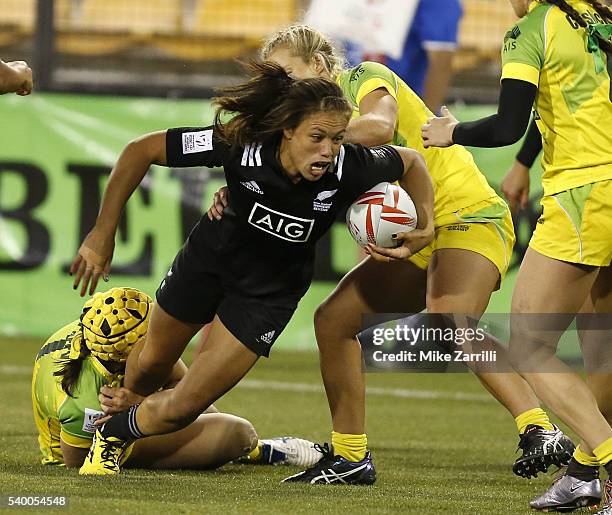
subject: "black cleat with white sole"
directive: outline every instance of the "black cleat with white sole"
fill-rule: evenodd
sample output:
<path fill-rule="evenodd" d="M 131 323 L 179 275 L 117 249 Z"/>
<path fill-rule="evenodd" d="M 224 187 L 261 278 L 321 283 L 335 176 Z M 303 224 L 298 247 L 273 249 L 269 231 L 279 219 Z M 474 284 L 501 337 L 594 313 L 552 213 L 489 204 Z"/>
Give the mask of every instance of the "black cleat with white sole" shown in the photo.
<path fill-rule="evenodd" d="M 522 450 L 522 455 L 515 462 L 513 466 L 513 472 L 518 476 L 527 478 L 536 477 L 539 472 L 547 472 L 550 466 L 554 465 L 558 467 L 562 467 L 567 466 L 573 454 L 575 447 L 571 439 L 565 435 L 558 427 L 554 426 L 554 430 L 547 430 L 537 425 L 528 425 L 525 431 L 520 437 L 518 448 Z"/>
<path fill-rule="evenodd" d="M 376 473 L 370 452 L 367 452 L 363 460 L 356 462 L 350 461 L 343 457 L 334 454 L 327 443 L 323 446 L 316 445 L 318 451 L 323 452 L 323 457 L 312 467 L 304 471 L 284 479 L 283 482 L 301 482 L 313 484 L 339 484 L 362 485 L 372 485 L 376 480 Z"/>

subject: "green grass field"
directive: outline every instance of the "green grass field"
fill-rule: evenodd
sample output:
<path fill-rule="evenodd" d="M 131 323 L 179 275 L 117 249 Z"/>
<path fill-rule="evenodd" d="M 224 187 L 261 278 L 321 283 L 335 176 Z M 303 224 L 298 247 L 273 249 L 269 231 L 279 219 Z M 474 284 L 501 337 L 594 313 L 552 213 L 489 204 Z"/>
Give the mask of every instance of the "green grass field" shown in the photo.
<path fill-rule="evenodd" d="M 69 509 L 57 512 L 86 513 L 212 513 L 430 513 L 529 513 L 528 501 L 549 486 L 551 476 L 543 476 L 530 481 L 514 477 L 511 471 L 517 440 L 516 430 L 511 416 L 491 399 L 471 374 L 368 374 L 368 434 L 378 470 L 378 482 L 372 487 L 315 486 L 279 484 L 282 477 L 297 472 L 296 468 L 230 465 L 213 472 L 127 470 L 121 476 L 103 479 L 80 477 L 74 470 L 40 466 L 30 403 L 30 367 L 41 342 L 33 339 L 0 339 L 0 495 L 14 494 L 65 495 L 69 497 Z M 329 440 L 330 420 L 320 379 L 316 352 L 276 351 L 269 360 L 262 360 L 241 385 L 217 403 L 217 408 L 251 419 L 261 437 L 295 435 L 319 441 Z"/>

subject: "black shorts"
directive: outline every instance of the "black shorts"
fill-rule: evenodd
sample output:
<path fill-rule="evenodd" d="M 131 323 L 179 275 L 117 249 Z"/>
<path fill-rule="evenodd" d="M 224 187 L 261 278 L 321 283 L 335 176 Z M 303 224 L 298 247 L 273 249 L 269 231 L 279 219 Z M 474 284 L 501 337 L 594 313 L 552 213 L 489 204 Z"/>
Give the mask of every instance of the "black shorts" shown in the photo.
<path fill-rule="evenodd" d="M 232 284 L 231 275 L 224 270 L 223 259 L 211 250 L 206 250 L 193 244 L 190 237 L 176 256 L 170 270 L 161 283 L 156 293 L 157 302 L 163 310 L 175 318 L 187 323 L 204 324 L 211 322 L 216 314 L 228 330 L 243 344 L 258 355 L 268 357 L 272 345 L 284 329 L 296 310 L 299 298 L 278 298 L 250 296 L 246 293 L 240 291 Z"/>

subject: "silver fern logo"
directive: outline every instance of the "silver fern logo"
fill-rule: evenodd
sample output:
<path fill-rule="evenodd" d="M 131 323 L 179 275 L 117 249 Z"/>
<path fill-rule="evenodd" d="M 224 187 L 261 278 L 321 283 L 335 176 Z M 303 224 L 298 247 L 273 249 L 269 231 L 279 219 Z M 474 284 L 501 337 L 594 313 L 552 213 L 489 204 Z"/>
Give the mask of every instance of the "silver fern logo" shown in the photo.
<path fill-rule="evenodd" d="M 321 202 L 327 199 L 332 197 L 339 190 L 337 189 L 333 190 L 329 190 L 323 191 L 318 194 L 316 198 L 316 200 Z"/>
<path fill-rule="evenodd" d="M 326 212 L 330 209 L 332 205 L 331 201 L 327 203 L 324 201 L 334 196 L 339 189 L 335 189 L 333 190 L 327 190 L 319 192 L 313 202 L 313 210 L 315 211 Z"/>

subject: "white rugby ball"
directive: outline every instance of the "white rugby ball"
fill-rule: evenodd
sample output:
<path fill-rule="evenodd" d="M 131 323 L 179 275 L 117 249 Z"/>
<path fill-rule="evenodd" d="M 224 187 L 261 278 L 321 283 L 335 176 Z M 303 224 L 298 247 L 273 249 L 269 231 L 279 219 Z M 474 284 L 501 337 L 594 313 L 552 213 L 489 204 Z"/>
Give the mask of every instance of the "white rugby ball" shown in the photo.
<path fill-rule="evenodd" d="M 346 222 L 352 236 L 359 245 L 365 246 L 369 243 L 382 247 L 390 248 L 398 246 L 398 242 L 390 237 L 393 234 L 410 231 L 417 227 L 417 215 L 414 203 L 405 190 L 394 184 L 384 182 L 378 184 L 358 197 L 347 211 Z"/>

